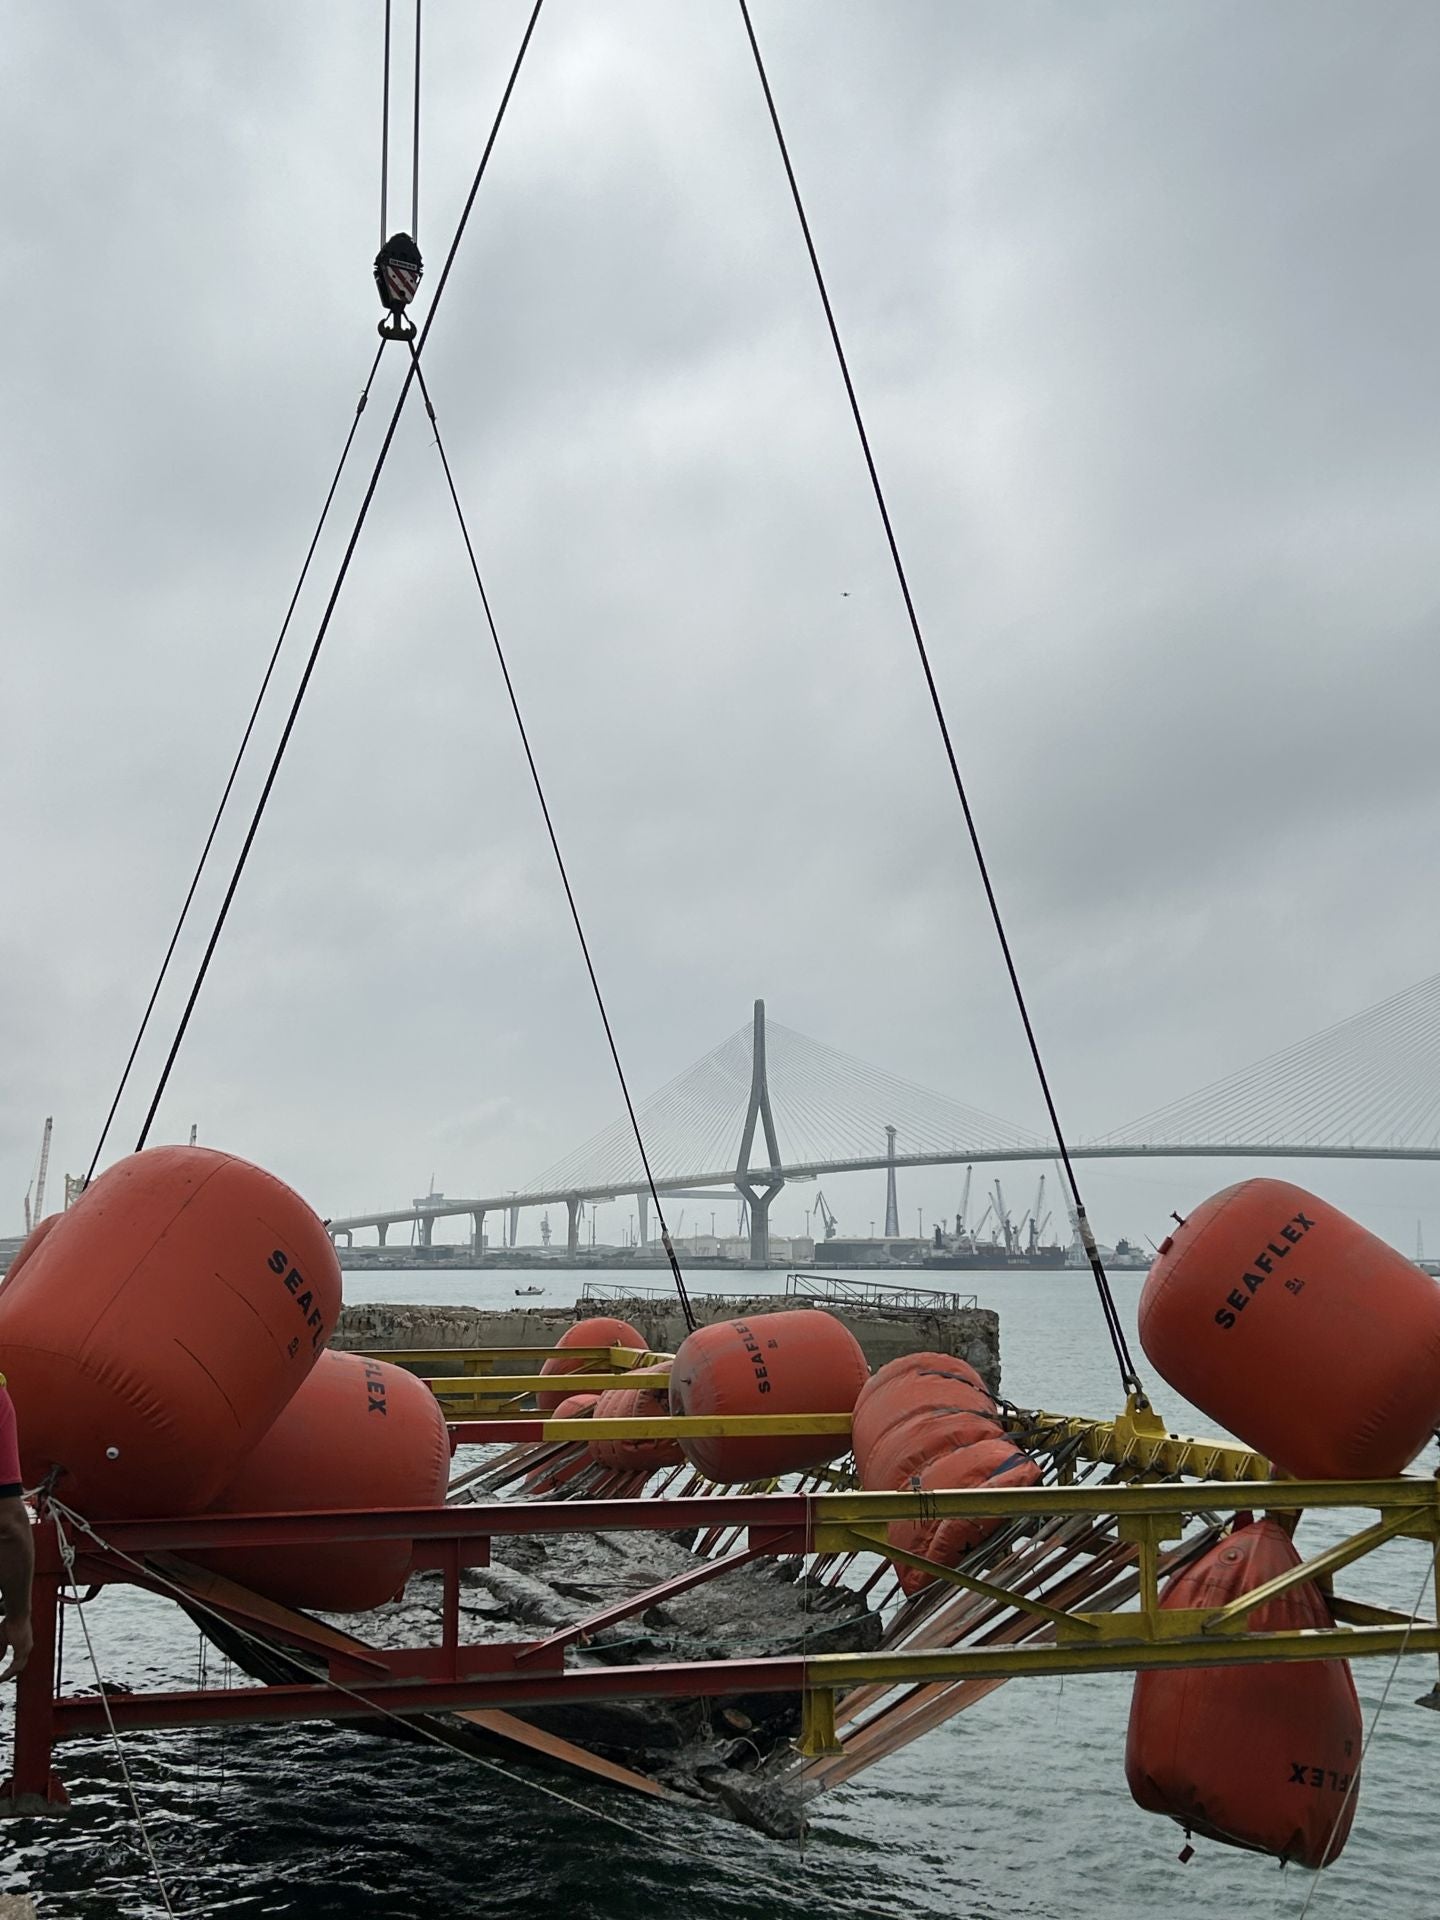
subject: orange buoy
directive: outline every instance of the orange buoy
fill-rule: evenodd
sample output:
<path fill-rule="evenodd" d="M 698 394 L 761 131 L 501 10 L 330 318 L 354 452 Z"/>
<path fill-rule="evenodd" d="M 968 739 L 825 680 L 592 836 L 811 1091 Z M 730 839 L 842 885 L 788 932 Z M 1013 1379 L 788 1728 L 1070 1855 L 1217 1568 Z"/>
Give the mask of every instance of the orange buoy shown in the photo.
<path fill-rule="evenodd" d="M 681 1464 L 683 1457 L 678 1443 L 666 1436 L 655 1439 L 596 1440 L 589 1443 L 589 1452 L 596 1462 L 612 1468 L 651 1470 Z M 591 1418 L 634 1419 L 664 1417 L 669 1410 L 662 1392 L 643 1389 L 619 1389 L 599 1394 L 591 1411 Z"/>
<path fill-rule="evenodd" d="M 987 1485 L 999 1487 L 1039 1485 L 1042 1475 L 1039 1463 L 1007 1437 L 987 1438 L 933 1458 L 910 1483 L 913 1490 L 929 1492 L 956 1490 Z M 1005 1522 L 997 1517 L 922 1519 L 893 1522 L 888 1531 L 892 1543 L 948 1567 L 957 1566 L 963 1557 L 995 1533 Z M 935 1578 L 920 1569 L 900 1567 L 900 1584 L 907 1594 L 917 1593 Z"/>
<path fill-rule="evenodd" d="M 682 1342 L 671 1365 L 669 1403 L 673 1414 L 691 1417 L 805 1414 L 850 1414 L 869 1375 L 863 1349 L 842 1322 L 821 1309 L 799 1309 L 719 1322 L 696 1329 Z M 727 1485 L 815 1468 L 849 1451 L 845 1435 L 800 1435 L 691 1437 L 681 1443 L 686 1458 L 711 1480 Z"/>
<path fill-rule="evenodd" d="M 605 1363 L 563 1356 L 559 1350 L 577 1347 L 625 1347 L 646 1350 L 647 1344 L 642 1335 L 628 1323 L 612 1317 L 597 1317 L 579 1321 L 567 1329 L 556 1342 L 557 1354 L 544 1362 L 540 1371 L 545 1375 L 607 1370 Z M 563 1391 L 541 1391 L 537 1395 L 537 1404 L 541 1412 L 552 1414 L 566 1396 Z"/>
<path fill-rule="evenodd" d="M 985 1440 L 1001 1438 L 1002 1430 L 995 1414 L 969 1410 L 937 1413 L 928 1409 L 906 1415 L 870 1445 L 860 1483 L 867 1491 L 900 1490 L 934 1458 Z"/>
<path fill-rule="evenodd" d="M 1326 1202 L 1286 1182 L 1253 1178 L 1204 1201 L 1163 1244 L 1142 1291 L 1138 1327 L 1145 1352 L 1170 1384 L 1195 1405 L 1295 1478 L 1369 1478 L 1396 1475 L 1415 1457 L 1440 1422 L 1440 1286 L 1387 1244 Z"/>
<path fill-rule="evenodd" d="M 131 1156 L 108 1169 L 46 1232 L 0 1292 L 0 1351 L 18 1416 L 25 1483 L 35 1485 L 57 1466 L 59 1496 L 94 1519 L 194 1513 L 207 1505 L 306 1378 L 335 1325 L 341 1302 L 341 1271 L 321 1220 L 288 1186 L 245 1160 L 203 1147 L 161 1147 Z"/>
<path fill-rule="evenodd" d="M 1328 1660 L 1144 1672 L 1135 1681 L 1126 1750 L 1126 1776 L 1135 1801 L 1146 1810 L 1167 1814 L 1189 1831 L 1316 1869 L 1337 1858 L 1352 1823 L 1363 1735 L 1360 1709 L 1348 1662 Z M 1218 1541 L 1167 1585 L 1160 1602 L 1163 1608 L 1217 1608 L 1301 1563 L 1288 1535 L 1276 1521 L 1262 1518 Z M 1317 1587 L 1308 1581 L 1263 1604 L 1249 1618 L 1255 1632 L 1333 1627 L 1333 1618 Z"/>
<path fill-rule="evenodd" d="M 924 1366 L 882 1368 L 870 1381 L 856 1404 L 852 1430 L 852 1447 L 861 1478 L 865 1480 L 870 1452 L 881 1439 L 904 1421 L 934 1419 L 965 1412 L 994 1416 L 996 1403 L 983 1385 L 976 1386 L 971 1367 L 942 1355 L 924 1355 Z"/>
<path fill-rule="evenodd" d="M 427 1387 L 403 1369 L 360 1353 L 327 1351 L 258 1444 L 243 1460 L 209 1510 L 218 1513 L 277 1513 L 443 1506 L 447 1490 L 451 1449 L 443 1412 Z M 241 1548 L 193 1553 L 195 1561 L 284 1605 L 326 1611 L 359 1611 L 379 1606 L 399 1594 L 412 1568 L 412 1542 L 371 1540 L 333 1545 Z"/>
<path fill-rule="evenodd" d="M 0 1292 L 10 1283 L 63 1216 L 59 1212 L 48 1215 L 36 1222 L 22 1242 L 0 1281 Z"/>

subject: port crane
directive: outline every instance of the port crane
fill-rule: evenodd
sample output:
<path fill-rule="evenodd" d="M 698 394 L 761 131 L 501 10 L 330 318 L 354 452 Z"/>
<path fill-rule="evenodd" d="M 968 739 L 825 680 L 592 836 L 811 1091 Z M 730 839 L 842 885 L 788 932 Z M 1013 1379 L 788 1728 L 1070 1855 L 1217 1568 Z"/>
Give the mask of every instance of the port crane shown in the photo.
<path fill-rule="evenodd" d="M 27 1189 L 24 1202 L 24 1220 L 27 1236 L 31 1229 L 44 1216 L 44 1199 L 53 1124 L 53 1117 L 47 1117 L 44 1123 L 37 1175 L 33 1184 L 34 1198 L 33 1211 L 31 1204 L 31 1190 Z"/>
<path fill-rule="evenodd" d="M 973 1166 L 967 1164 L 959 1210 L 956 1217 L 956 1241 L 963 1241 L 966 1233 L 966 1217 L 968 1213 L 973 1173 Z"/>
<path fill-rule="evenodd" d="M 1046 1175 L 1042 1172 L 1039 1179 L 1036 1199 L 1029 1218 L 1029 1231 L 1027 1251 L 1032 1256 L 1037 1252 L 1051 1216 L 1043 1213 Z"/>
<path fill-rule="evenodd" d="M 823 1227 L 823 1236 L 826 1241 L 832 1240 L 837 1234 L 838 1222 L 822 1192 L 818 1190 L 815 1197 L 815 1211 L 819 1214 Z"/>

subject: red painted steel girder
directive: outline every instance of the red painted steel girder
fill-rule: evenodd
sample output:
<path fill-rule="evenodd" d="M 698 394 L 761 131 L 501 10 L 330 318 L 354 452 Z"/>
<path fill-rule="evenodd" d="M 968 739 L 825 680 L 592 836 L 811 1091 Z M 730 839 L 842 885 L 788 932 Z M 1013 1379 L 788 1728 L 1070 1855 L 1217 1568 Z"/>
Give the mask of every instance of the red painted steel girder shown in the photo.
<path fill-rule="evenodd" d="M 647 1497 L 564 1501 L 497 1501 L 432 1508 L 386 1509 L 275 1515 L 211 1515 L 108 1522 L 96 1530 L 107 1546 L 134 1557 L 160 1552 L 183 1554 L 190 1549 L 375 1541 L 398 1538 L 420 1541 L 480 1539 L 495 1535 L 624 1531 L 677 1532 L 723 1525 L 745 1525 L 805 1532 L 817 1518 L 809 1495 L 780 1493 L 659 1499 Z M 77 1544 L 87 1551 L 90 1544 L 82 1534 Z"/>
<path fill-rule="evenodd" d="M 566 1671 L 478 1676 L 459 1681 L 427 1680 L 361 1686 L 347 1693 L 325 1685 L 259 1687 L 110 1695 L 107 1700 L 118 1732 L 217 1724 L 372 1718 L 379 1712 L 403 1715 L 480 1707 L 508 1710 L 547 1704 L 568 1704 L 629 1697 L 708 1697 L 749 1692 L 801 1692 L 808 1663 L 798 1655 L 741 1660 L 570 1669 Z M 55 1739 L 59 1740 L 102 1733 L 108 1728 L 104 1701 L 94 1696 L 68 1696 L 54 1702 Z"/>

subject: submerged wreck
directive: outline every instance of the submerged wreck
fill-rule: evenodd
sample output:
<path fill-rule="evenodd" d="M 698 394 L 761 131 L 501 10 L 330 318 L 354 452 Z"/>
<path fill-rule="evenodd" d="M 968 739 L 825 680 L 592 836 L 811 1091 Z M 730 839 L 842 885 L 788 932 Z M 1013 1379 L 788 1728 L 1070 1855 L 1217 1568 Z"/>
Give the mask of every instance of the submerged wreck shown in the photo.
<path fill-rule="evenodd" d="M 1132 1670 L 1138 1678 L 1124 1765 L 1134 1797 L 1197 1835 L 1317 1868 L 1338 1855 L 1355 1814 L 1362 1729 L 1347 1658 L 1440 1647 L 1440 1625 L 1347 1603 L 1331 1576 L 1387 1539 L 1433 1526 L 1433 1482 L 1402 1473 L 1439 1415 L 1440 1368 L 1415 1369 L 1414 1354 L 1440 1351 L 1440 1289 L 1324 1201 L 1275 1181 L 1253 1179 L 1201 1207 L 1162 1249 L 1141 1303 L 1141 1336 L 1183 1391 L 1265 1431 L 1283 1480 L 1257 1451 L 1172 1435 L 1138 1393 L 1118 1419 L 1098 1422 L 1017 1407 L 962 1356 L 918 1350 L 871 1369 L 854 1334 L 819 1306 L 698 1325 L 672 1356 L 653 1353 L 623 1319 L 579 1320 L 550 1348 L 452 1351 L 440 1376 L 432 1353 L 346 1354 L 328 1346 L 340 1308 L 340 1272 L 322 1224 L 296 1195 L 262 1170 L 212 1149 L 163 1147 L 118 1162 L 61 1219 L 40 1223 L 0 1288 L 0 1326 L 38 1518 L 35 1656 L 20 1680 L 10 1810 L 30 1812 L 64 1799 L 52 1749 L 81 1733 L 325 1718 L 592 1776 L 643 1795 L 684 1799 L 783 1839 L 801 1831 L 807 1805 L 1019 1676 Z M 256 1682 L 243 1687 L 56 1695 L 55 1650 L 61 1596 L 91 1601 L 119 1582 L 167 1595 Z M 1372 1506 L 1376 1523 L 1306 1562 L 1291 1541 L 1305 1508 Z M 1372 1417 L 1358 1427 L 1309 1381 L 1333 1370 L 1341 1347 Z M 1284 1323 L 1248 1305 L 1228 1325 L 1213 1307 L 1239 1256 L 1257 1278 L 1246 1299 L 1283 1302 Z M 1271 1426 L 1276 1340 L 1289 1355 L 1288 1422 Z M 1382 1307 L 1382 1334 L 1357 1355 L 1348 1331 L 1358 1307 Z"/>

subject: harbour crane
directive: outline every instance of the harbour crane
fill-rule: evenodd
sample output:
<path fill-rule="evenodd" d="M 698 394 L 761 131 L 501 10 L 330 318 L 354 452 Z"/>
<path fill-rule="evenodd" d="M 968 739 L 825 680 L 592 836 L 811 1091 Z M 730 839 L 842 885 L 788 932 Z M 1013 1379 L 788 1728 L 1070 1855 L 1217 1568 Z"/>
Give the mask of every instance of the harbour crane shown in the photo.
<path fill-rule="evenodd" d="M 47 1117 L 44 1123 L 37 1175 L 34 1182 L 34 1204 L 32 1209 L 29 1188 L 26 1194 L 24 1204 L 24 1217 L 26 1234 L 44 1215 L 44 1198 L 53 1125 L 53 1117 Z"/>
<path fill-rule="evenodd" d="M 1037 1252 L 1044 1229 L 1048 1221 L 1048 1216 L 1043 1216 L 1043 1209 L 1045 1186 L 1045 1175 L 1042 1170 L 1039 1180 L 1035 1202 L 1030 1215 L 1027 1252 L 1032 1256 Z"/>
<path fill-rule="evenodd" d="M 963 1240 L 966 1231 L 965 1222 L 968 1213 L 973 1172 L 973 1166 L 967 1164 L 959 1211 L 956 1220 L 956 1240 Z"/>
<path fill-rule="evenodd" d="M 815 1208 L 821 1219 L 823 1227 L 823 1236 L 826 1241 L 832 1240 L 836 1235 L 838 1223 L 822 1192 L 817 1189 L 815 1200 Z"/>
<path fill-rule="evenodd" d="M 1018 1251 L 1019 1236 L 1006 1207 L 1000 1182 L 998 1176 L 994 1183 L 994 1200 L 996 1215 L 1007 1253 L 1013 1254 Z"/>

